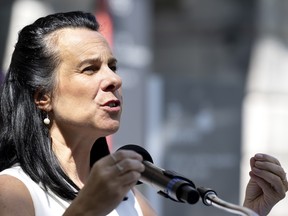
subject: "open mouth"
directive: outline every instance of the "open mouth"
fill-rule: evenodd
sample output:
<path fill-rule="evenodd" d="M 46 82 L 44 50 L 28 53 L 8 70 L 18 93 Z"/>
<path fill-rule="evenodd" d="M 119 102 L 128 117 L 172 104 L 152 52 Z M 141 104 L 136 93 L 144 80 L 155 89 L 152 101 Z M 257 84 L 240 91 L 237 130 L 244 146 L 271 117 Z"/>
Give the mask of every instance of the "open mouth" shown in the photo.
<path fill-rule="evenodd" d="M 110 102 L 106 104 L 110 107 L 111 107 L 111 108 L 120 106 L 120 101 L 110 101 Z"/>

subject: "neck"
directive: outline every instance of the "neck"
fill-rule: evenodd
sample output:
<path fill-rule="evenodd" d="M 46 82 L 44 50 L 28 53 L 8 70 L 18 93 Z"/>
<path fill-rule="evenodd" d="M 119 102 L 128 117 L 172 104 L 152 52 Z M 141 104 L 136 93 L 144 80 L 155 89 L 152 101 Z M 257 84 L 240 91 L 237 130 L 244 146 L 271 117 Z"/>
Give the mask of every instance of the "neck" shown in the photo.
<path fill-rule="evenodd" d="M 61 166 L 63 170 L 76 185 L 80 188 L 82 188 L 89 174 L 90 170 L 90 153 L 92 146 L 94 142 L 91 142 L 91 144 L 85 143 L 75 143 L 71 144 L 71 143 L 68 144 L 54 137 L 52 137 L 52 144 L 53 150 L 55 154 L 58 159 Z"/>

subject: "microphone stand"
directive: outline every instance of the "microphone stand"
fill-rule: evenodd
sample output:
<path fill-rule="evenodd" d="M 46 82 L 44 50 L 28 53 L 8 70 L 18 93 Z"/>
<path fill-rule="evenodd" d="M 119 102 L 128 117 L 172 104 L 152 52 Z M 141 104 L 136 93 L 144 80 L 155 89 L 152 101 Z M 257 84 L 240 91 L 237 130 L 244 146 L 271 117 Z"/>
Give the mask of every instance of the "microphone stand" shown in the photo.
<path fill-rule="evenodd" d="M 197 189 L 203 202 L 206 206 L 213 206 L 217 208 L 221 209 L 228 212 L 244 216 L 259 216 L 259 215 L 250 209 L 245 207 L 236 205 L 228 202 L 221 199 L 217 196 L 216 192 L 211 189 L 202 187 L 198 188 Z"/>

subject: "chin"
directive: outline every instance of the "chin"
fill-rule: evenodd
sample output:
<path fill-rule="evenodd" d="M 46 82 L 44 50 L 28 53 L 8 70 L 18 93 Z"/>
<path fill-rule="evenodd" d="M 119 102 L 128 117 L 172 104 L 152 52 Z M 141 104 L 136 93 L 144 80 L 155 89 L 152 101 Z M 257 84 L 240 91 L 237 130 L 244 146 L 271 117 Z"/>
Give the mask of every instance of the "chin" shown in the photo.
<path fill-rule="evenodd" d="M 114 128 L 109 131 L 109 134 L 113 134 L 117 132 L 119 128 L 119 127 L 115 128 Z"/>
<path fill-rule="evenodd" d="M 111 126 L 105 129 L 104 129 L 108 134 L 109 135 L 116 133 L 119 129 L 119 124 L 117 125 Z"/>

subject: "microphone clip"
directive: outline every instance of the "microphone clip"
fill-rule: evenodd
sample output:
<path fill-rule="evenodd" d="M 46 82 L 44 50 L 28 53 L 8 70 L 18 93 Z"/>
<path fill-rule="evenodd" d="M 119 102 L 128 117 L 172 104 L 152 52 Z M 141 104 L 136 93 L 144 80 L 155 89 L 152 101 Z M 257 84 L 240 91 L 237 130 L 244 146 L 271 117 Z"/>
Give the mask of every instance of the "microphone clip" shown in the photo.
<path fill-rule="evenodd" d="M 167 170 L 163 170 L 163 175 L 167 176 L 170 180 L 166 187 L 162 192 L 162 190 L 158 191 L 158 194 L 166 198 L 168 198 L 176 202 L 182 202 L 182 203 L 186 202 L 190 204 L 194 204 L 198 202 L 200 196 L 198 192 L 195 187 L 195 184 L 189 179 L 180 175 L 177 173 L 173 171 Z"/>

